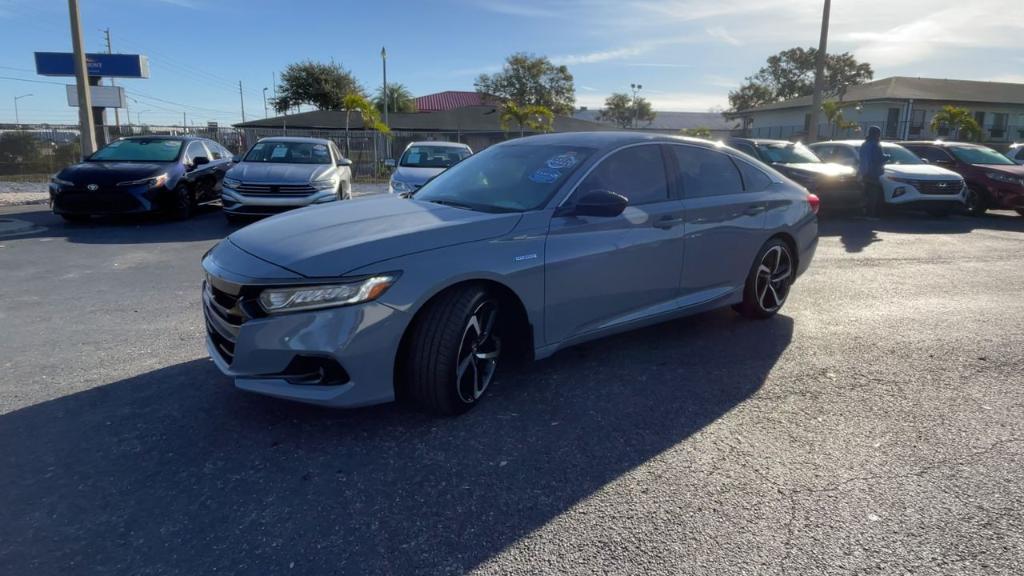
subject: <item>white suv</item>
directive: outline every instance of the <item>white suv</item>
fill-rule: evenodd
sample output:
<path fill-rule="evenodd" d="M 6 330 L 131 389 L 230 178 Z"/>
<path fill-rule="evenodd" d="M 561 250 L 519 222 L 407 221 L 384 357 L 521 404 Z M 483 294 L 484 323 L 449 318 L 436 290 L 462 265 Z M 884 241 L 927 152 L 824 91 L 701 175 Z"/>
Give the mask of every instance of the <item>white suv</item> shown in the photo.
<path fill-rule="evenodd" d="M 1006 156 L 1011 160 L 1018 164 L 1024 165 L 1024 143 L 1016 143 L 1011 145 L 1009 149 L 1006 153 Z"/>
<path fill-rule="evenodd" d="M 956 172 L 926 163 L 904 147 L 890 142 L 881 142 L 882 149 L 887 159 L 880 182 L 884 192 L 884 200 L 887 205 L 911 208 L 917 208 L 938 214 L 943 214 L 964 209 L 967 191 L 964 179 Z M 814 143 L 809 146 L 824 162 L 834 162 L 854 167 L 858 166 L 861 140 L 845 140 Z"/>

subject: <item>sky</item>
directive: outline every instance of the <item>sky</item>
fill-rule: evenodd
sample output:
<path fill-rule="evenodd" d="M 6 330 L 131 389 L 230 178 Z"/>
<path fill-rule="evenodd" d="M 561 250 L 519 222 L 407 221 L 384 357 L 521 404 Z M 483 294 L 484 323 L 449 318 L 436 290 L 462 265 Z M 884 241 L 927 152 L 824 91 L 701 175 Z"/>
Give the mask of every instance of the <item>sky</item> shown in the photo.
<path fill-rule="evenodd" d="M 123 81 L 133 122 L 169 123 L 217 121 L 223 125 L 242 120 L 238 84 L 241 80 L 247 120 L 264 116 L 263 89 L 272 97 L 274 78 L 287 64 L 308 59 L 342 63 L 370 93 L 381 84 L 380 46 L 388 47 L 388 81 L 405 84 L 415 96 L 446 90 L 472 90 L 476 75 L 498 71 L 507 55 L 521 51 L 545 56 L 568 66 L 575 78 L 577 105 L 598 109 L 611 92 L 626 92 L 636 82 L 656 110 L 701 111 L 727 107 L 727 93 L 756 71 L 770 54 L 795 46 L 817 46 L 823 0 L 456 0 L 361 2 L 334 0 L 79 0 L 87 52 L 106 52 L 103 29 L 110 29 L 114 52 L 145 54 L 150 60 L 151 78 Z M 1024 9 L 1010 0 L 833 0 L 829 52 L 848 52 L 873 65 L 876 79 L 894 75 L 1024 82 L 1024 58 L 1019 37 L 1024 28 Z M 21 122 L 76 123 L 76 109 L 68 106 L 64 85 L 73 79 L 36 76 L 33 51 L 71 51 L 66 0 L 0 0 L 0 122 L 14 122 L 14 97 L 32 93 L 18 102 Z"/>

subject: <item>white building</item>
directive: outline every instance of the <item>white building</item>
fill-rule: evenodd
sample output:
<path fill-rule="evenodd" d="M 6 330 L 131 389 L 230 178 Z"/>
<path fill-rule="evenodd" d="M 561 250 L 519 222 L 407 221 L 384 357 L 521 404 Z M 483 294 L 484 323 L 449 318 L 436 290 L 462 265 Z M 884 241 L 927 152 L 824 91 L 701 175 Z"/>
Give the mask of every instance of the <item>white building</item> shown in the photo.
<path fill-rule="evenodd" d="M 857 124 L 856 128 L 840 129 L 827 123 L 822 114 L 818 128 L 818 139 L 861 137 L 869 126 L 876 125 L 882 129 L 883 137 L 890 140 L 929 139 L 948 136 L 948 130 L 932 131 L 930 127 L 933 116 L 947 104 L 969 109 L 983 130 L 981 141 L 998 145 L 1024 140 L 1024 84 L 906 77 L 890 77 L 861 85 L 849 87 L 839 100 L 846 104 L 842 110 L 845 121 Z M 801 139 L 809 132 L 811 97 L 807 96 L 739 112 L 737 116 L 745 119 L 748 124 L 747 135 L 757 138 Z"/>

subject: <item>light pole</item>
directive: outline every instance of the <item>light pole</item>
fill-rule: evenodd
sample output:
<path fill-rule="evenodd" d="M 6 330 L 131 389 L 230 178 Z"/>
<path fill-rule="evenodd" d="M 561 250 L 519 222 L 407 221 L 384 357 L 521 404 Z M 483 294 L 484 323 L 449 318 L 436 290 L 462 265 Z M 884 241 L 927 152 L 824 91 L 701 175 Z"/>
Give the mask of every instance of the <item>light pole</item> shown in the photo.
<path fill-rule="evenodd" d="M 267 98 L 267 94 L 268 88 L 264 87 L 262 91 L 263 95 L 263 102 L 265 114 L 265 119 L 268 118 Z"/>
<path fill-rule="evenodd" d="M 644 87 L 640 84 L 632 83 L 630 85 L 632 91 L 632 95 L 634 111 L 633 127 L 635 130 L 637 125 L 639 116 L 639 104 L 637 98 L 638 93 Z"/>
<path fill-rule="evenodd" d="M 810 123 L 806 139 L 810 142 L 817 141 L 819 116 L 822 104 L 823 96 L 825 68 L 827 59 L 827 45 L 831 0 L 825 0 L 824 4 L 818 52 L 816 56 L 816 68 L 814 90 L 812 98 L 812 108 L 810 116 Z"/>
<path fill-rule="evenodd" d="M 14 105 L 16 120 L 16 126 L 20 127 L 20 118 L 18 108 L 18 100 L 35 95 L 31 93 L 30 93 L 14 97 Z"/>

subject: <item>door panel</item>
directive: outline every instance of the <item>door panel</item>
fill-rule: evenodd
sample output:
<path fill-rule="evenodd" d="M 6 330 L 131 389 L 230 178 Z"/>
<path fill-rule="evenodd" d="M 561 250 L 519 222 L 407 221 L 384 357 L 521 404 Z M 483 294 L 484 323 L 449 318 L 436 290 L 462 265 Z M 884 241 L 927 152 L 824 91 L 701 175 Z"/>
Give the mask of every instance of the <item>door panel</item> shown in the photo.
<path fill-rule="evenodd" d="M 682 201 L 670 198 L 660 145 L 643 145 L 623 149 L 606 158 L 581 183 L 567 205 L 588 192 L 599 189 L 610 190 L 640 202 L 614 218 L 556 214 L 552 219 L 546 244 L 545 285 L 545 338 L 549 345 L 582 335 L 601 331 L 631 320 L 644 318 L 657 307 L 677 297 L 684 256 Z"/>
<path fill-rule="evenodd" d="M 764 240 L 766 202 L 771 189 L 746 192 L 740 173 L 732 159 L 727 154 L 699 147 L 672 145 L 680 185 L 684 196 L 686 258 L 680 280 L 682 294 L 688 302 L 696 303 L 720 297 L 734 291 L 741 290 L 756 254 Z"/>

